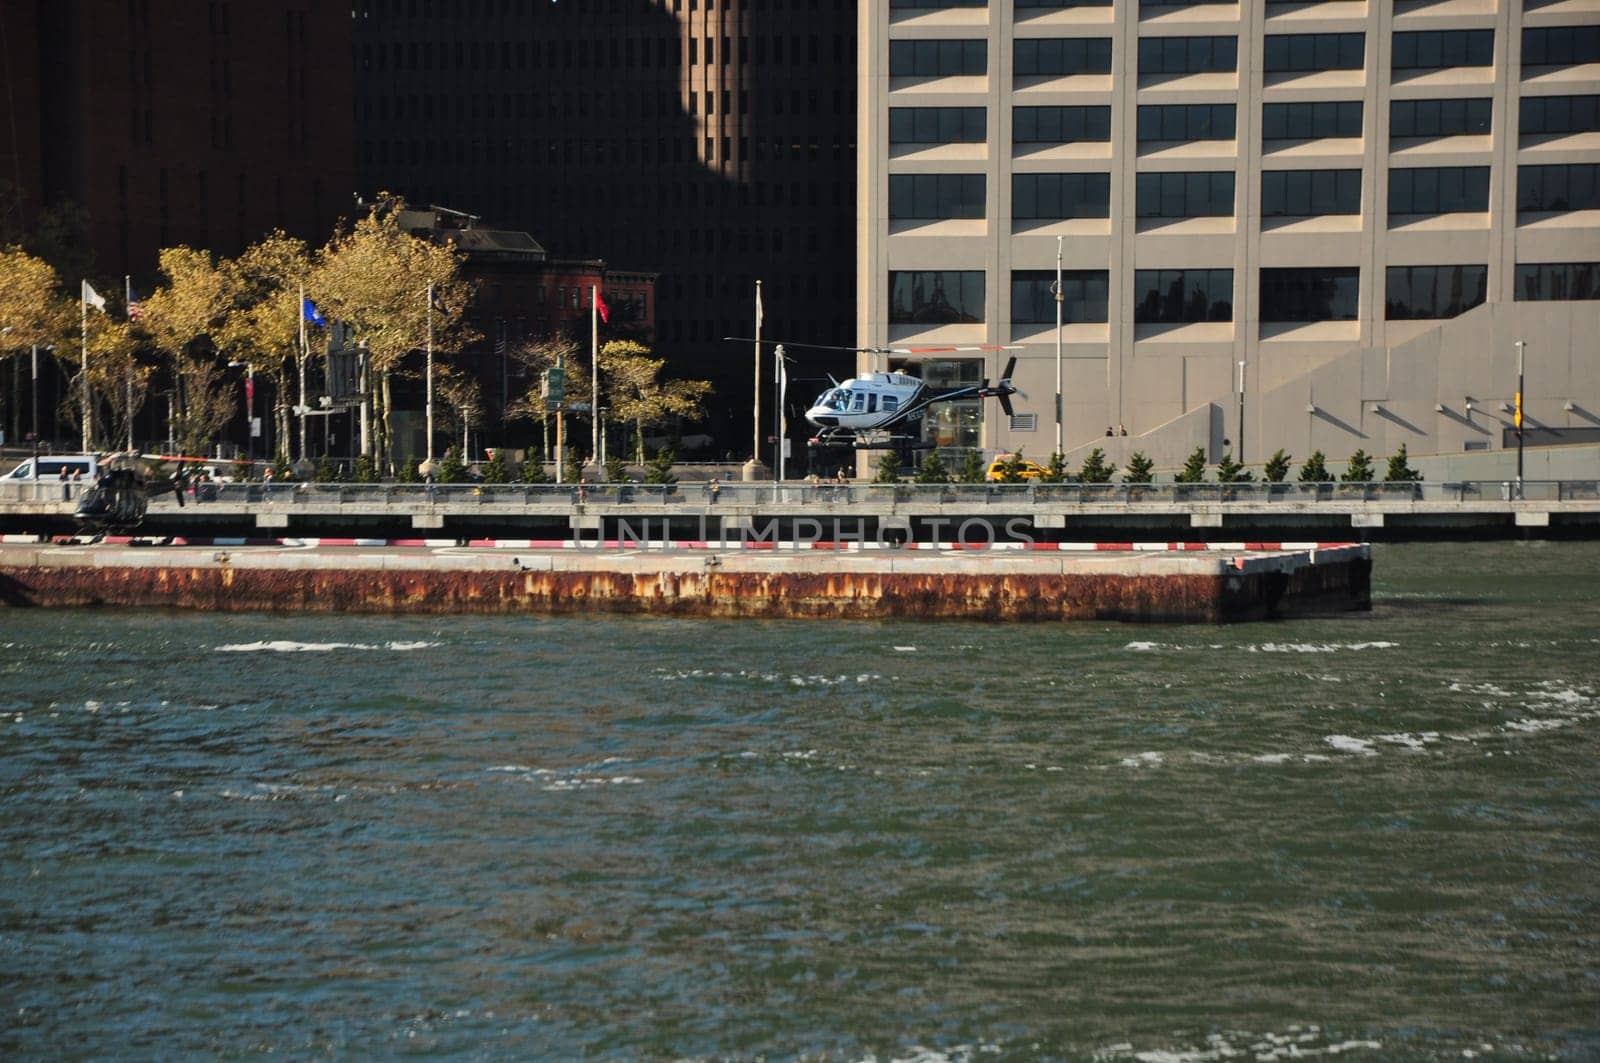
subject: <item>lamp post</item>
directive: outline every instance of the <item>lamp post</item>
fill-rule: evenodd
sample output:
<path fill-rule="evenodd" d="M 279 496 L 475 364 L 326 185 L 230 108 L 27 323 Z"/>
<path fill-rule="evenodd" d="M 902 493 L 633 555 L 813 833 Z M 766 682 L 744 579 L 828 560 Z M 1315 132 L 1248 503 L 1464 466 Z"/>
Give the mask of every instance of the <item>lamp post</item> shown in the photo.
<path fill-rule="evenodd" d="M 1526 342 L 1518 339 L 1515 344 L 1517 355 L 1517 381 L 1515 399 L 1514 422 L 1517 440 L 1516 489 L 1518 500 L 1524 497 L 1523 477 L 1524 471 L 1524 435 L 1523 426 L 1524 362 Z"/>
<path fill-rule="evenodd" d="M 1240 464 L 1244 464 L 1244 431 L 1245 409 L 1245 381 L 1246 361 L 1242 359 L 1237 362 L 1238 376 L 1237 382 L 1238 410 L 1237 460 Z"/>
<path fill-rule="evenodd" d="M 1062 269 L 1063 247 L 1063 238 L 1058 236 L 1056 263 L 1056 276 L 1053 289 L 1056 308 L 1055 382 L 1055 454 L 1064 454 L 1063 395 L 1062 364 L 1063 350 L 1063 318 L 1064 298 Z"/>

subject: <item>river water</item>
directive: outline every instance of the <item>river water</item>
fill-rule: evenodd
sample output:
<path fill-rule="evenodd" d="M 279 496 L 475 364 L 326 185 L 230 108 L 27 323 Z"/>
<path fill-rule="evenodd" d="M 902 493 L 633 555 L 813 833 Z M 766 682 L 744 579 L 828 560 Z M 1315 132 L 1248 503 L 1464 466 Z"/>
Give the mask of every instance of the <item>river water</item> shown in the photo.
<path fill-rule="evenodd" d="M 1600 1058 L 1600 543 L 1377 546 L 1371 615 L 1227 627 L 230 615 L 169 611 L 0 611 L 0 1052 L 9 1057 L 448 1054 L 471 1058 L 1094 1059 L 1098 1060 Z"/>

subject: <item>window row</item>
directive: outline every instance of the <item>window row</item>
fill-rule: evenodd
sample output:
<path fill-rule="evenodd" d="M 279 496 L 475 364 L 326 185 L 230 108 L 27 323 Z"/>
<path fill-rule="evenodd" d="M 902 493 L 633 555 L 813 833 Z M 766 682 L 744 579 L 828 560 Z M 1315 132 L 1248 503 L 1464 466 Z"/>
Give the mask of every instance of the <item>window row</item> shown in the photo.
<path fill-rule="evenodd" d="M 1392 69 L 1396 71 L 1488 66 L 1493 64 L 1493 29 L 1396 32 L 1393 36 Z M 1271 34 L 1264 38 L 1264 70 L 1269 73 L 1362 69 L 1364 65 L 1364 33 Z M 1138 41 L 1138 65 L 1140 74 L 1163 74 L 1236 71 L 1238 45 L 1236 36 L 1144 37 Z M 1109 37 L 1019 38 L 1014 41 L 1015 71 L 1018 75 L 1105 74 L 1111 71 L 1112 42 Z M 979 39 L 953 40 L 894 40 L 889 43 L 891 76 L 983 75 L 987 73 L 986 41 Z M 1522 30 L 1522 66 L 1564 66 L 1600 62 L 1600 24 L 1526 29 Z"/>
<path fill-rule="evenodd" d="M 1390 218 L 1489 211 L 1490 167 L 1410 167 L 1389 170 L 1387 211 Z M 1263 218 L 1359 214 L 1362 171 L 1355 169 L 1269 170 L 1261 174 L 1261 206 Z M 1012 216 L 1014 220 L 1053 220 L 1109 217 L 1110 174 L 1098 173 L 1018 173 L 1012 175 Z M 1230 217 L 1234 215 L 1234 171 L 1138 173 L 1136 177 L 1136 214 L 1141 218 Z M 985 179 L 982 173 L 964 174 L 896 174 L 889 177 L 889 215 L 892 221 L 985 217 Z M 1524 213 L 1600 209 L 1600 163 L 1519 166 L 1518 210 Z"/>
<path fill-rule="evenodd" d="M 1600 96 L 1592 95 L 1565 96 L 1523 97 L 1519 106 L 1519 129 L 1521 134 L 1561 134 L 1600 131 Z"/>
<path fill-rule="evenodd" d="M 1490 133 L 1493 100 L 1487 97 L 1459 99 L 1394 100 L 1390 104 L 1390 138 L 1431 137 L 1483 134 Z"/>
<path fill-rule="evenodd" d="M 1358 266 L 1265 268 L 1259 270 L 1259 320 L 1268 323 L 1300 323 L 1356 320 L 1360 314 Z M 1234 271 L 1230 269 L 1146 269 L 1134 271 L 1131 297 L 1136 324 L 1179 324 L 1234 321 Z M 1479 264 L 1389 266 L 1385 272 L 1384 316 L 1388 320 L 1429 320 L 1453 318 L 1487 301 L 1487 266 Z M 891 324 L 983 323 L 986 274 L 980 270 L 929 271 L 891 271 L 889 277 Z M 1520 265 L 1516 266 L 1515 295 L 1517 300 L 1600 300 L 1600 262 Z M 1104 270 L 1075 270 L 1062 272 L 1062 324 L 1107 322 L 1109 318 L 1109 272 Z M 1013 324 L 1054 324 L 1056 320 L 1055 271 L 1017 269 L 1010 274 L 1011 314 Z"/>

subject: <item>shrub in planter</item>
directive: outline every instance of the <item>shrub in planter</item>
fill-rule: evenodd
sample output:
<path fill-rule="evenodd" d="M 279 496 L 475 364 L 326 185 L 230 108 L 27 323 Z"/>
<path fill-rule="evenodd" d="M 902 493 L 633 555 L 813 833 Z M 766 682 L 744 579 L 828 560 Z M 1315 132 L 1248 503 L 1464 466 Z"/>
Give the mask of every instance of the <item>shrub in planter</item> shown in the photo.
<path fill-rule="evenodd" d="M 1124 481 L 1129 484 L 1151 484 L 1153 474 L 1153 461 L 1141 452 L 1135 452 L 1130 458 L 1124 472 Z"/>
<path fill-rule="evenodd" d="M 1095 447 L 1085 459 L 1079 474 L 1080 481 L 1087 484 L 1101 484 L 1110 482 L 1114 473 L 1114 467 L 1106 463 L 1103 448 Z"/>
<path fill-rule="evenodd" d="M 969 450 L 966 454 L 959 476 L 959 482 L 966 484 L 976 484 L 983 483 L 985 478 L 985 469 L 980 452 L 976 450 Z"/>
<path fill-rule="evenodd" d="M 900 462 L 898 454 L 892 451 L 885 451 L 877 460 L 874 482 L 882 484 L 894 484 L 900 481 Z"/>
<path fill-rule="evenodd" d="M 1349 459 L 1345 473 L 1340 477 L 1342 483 L 1367 483 L 1372 481 L 1374 477 L 1370 459 L 1365 453 L 1363 449 L 1358 449 Z"/>
<path fill-rule="evenodd" d="M 1326 467 L 1323 453 L 1317 449 L 1302 466 L 1298 479 L 1301 484 L 1306 485 L 1305 489 L 1319 494 L 1326 493 L 1326 486 L 1332 478 Z"/>
<path fill-rule="evenodd" d="M 1064 454 L 1058 451 L 1051 454 L 1045 472 L 1040 478 L 1041 482 L 1051 484 L 1060 484 L 1066 482 L 1067 476 L 1064 463 Z"/>
<path fill-rule="evenodd" d="M 1291 458 L 1281 447 L 1268 459 L 1263 469 L 1263 476 L 1265 481 L 1271 483 L 1280 483 L 1285 480 L 1290 466 Z"/>
<path fill-rule="evenodd" d="M 1422 474 L 1409 466 L 1407 448 L 1405 444 L 1401 444 L 1397 452 L 1388 459 L 1388 463 L 1384 479 L 1388 482 L 1420 482 L 1423 478 Z"/>
<path fill-rule="evenodd" d="M 950 480 L 950 473 L 943 460 L 937 450 L 931 450 L 925 454 L 914 478 L 915 482 L 922 484 L 947 484 Z"/>

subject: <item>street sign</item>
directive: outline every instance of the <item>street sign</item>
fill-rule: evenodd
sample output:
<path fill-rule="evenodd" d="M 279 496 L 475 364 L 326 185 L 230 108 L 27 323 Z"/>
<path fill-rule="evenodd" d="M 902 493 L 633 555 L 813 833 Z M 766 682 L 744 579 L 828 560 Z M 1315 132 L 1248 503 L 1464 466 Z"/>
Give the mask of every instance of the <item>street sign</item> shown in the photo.
<path fill-rule="evenodd" d="M 542 382 L 541 393 L 547 403 L 558 405 L 564 401 L 565 394 L 564 383 L 565 372 L 564 367 L 559 366 L 546 369 Z"/>
<path fill-rule="evenodd" d="M 591 404 L 586 402 L 575 402 L 567 405 L 567 409 L 572 412 L 580 412 L 578 413 L 588 412 L 591 408 Z"/>
<path fill-rule="evenodd" d="M 258 438 L 262 436 L 262 418 L 253 416 L 250 420 L 250 435 L 254 438 Z"/>

